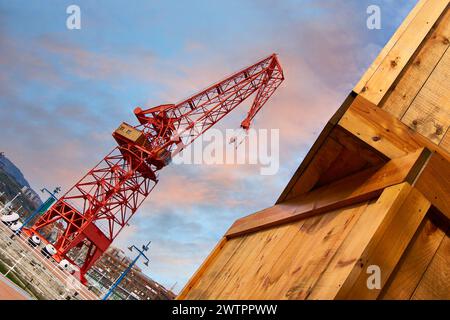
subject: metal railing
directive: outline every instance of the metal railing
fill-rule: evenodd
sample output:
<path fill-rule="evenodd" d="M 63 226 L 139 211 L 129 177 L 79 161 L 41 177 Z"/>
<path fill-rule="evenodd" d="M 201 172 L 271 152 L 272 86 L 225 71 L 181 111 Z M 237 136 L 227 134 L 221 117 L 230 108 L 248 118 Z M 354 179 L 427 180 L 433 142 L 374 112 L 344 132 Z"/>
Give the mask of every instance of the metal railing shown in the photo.
<path fill-rule="evenodd" d="M 8 272 L 16 270 L 15 273 L 19 273 L 30 281 L 41 283 L 41 290 L 38 285 L 33 285 L 44 297 L 48 297 L 54 299 L 65 299 L 69 296 L 76 299 L 82 299 L 91 300 L 99 298 L 70 273 L 60 267 L 56 261 L 52 257 L 47 258 L 39 251 L 43 248 L 39 245 L 35 247 L 28 243 L 28 238 L 21 233 L 16 234 L 5 225 L 0 222 L 0 251 L 4 256 L 12 261 L 12 265 L 7 265 L 9 268 Z M 13 240 L 11 235 L 15 235 Z M 52 287 L 48 288 L 49 283 Z"/>

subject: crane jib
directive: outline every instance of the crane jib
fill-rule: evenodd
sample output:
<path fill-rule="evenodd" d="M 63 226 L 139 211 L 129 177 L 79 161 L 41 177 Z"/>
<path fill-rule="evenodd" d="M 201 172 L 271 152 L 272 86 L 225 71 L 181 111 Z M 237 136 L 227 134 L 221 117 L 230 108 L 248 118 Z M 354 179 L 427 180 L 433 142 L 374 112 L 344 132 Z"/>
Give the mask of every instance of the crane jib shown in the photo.
<path fill-rule="evenodd" d="M 284 80 L 283 70 L 276 55 L 272 55 L 225 78 L 177 104 L 166 104 L 144 110 L 138 107 L 134 111 L 139 124 L 134 126 L 123 122 L 112 134 L 118 146 L 83 177 L 29 228 L 23 230 L 30 236 L 37 235 L 45 244 L 49 244 L 48 230 L 57 229 L 58 235 L 53 244 L 56 250 L 55 259 L 60 260 L 65 259 L 73 264 L 80 260 L 80 280 L 85 283 L 84 275 L 108 247 L 125 226 L 158 182 L 158 172 L 170 163 L 173 155 L 186 147 L 253 94 L 254 99 L 246 118 L 241 123 L 241 128 L 248 129 L 252 120 Z"/>

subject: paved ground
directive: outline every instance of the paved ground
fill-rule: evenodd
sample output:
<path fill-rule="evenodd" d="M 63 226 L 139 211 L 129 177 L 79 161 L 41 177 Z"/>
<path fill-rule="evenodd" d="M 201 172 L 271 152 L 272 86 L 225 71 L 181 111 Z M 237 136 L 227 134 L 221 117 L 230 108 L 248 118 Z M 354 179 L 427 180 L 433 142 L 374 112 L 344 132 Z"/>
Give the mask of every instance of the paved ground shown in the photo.
<path fill-rule="evenodd" d="M 31 299 L 29 295 L 24 291 L 20 288 L 18 287 L 8 279 L 1 274 L 0 275 L 0 300 L 29 300 Z"/>

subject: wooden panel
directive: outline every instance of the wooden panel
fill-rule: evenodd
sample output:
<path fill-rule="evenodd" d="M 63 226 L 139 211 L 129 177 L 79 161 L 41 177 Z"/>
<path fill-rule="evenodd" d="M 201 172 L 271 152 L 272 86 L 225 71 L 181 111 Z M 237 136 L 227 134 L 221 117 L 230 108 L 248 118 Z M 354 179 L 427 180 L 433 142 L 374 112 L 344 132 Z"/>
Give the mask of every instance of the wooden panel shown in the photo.
<path fill-rule="evenodd" d="M 446 12 L 439 23 L 436 28 L 425 41 L 424 45 L 420 49 L 418 53 L 407 66 L 402 74 L 396 82 L 392 89 L 381 103 L 381 107 L 397 118 L 400 119 L 405 113 L 446 51 L 450 45 L 450 10 L 447 8 Z"/>
<path fill-rule="evenodd" d="M 450 300 L 450 239 L 447 235 L 442 241 L 440 246 L 417 288 L 413 296 L 413 299 L 441 299 Z"/>
<path fill-rule="evenodd" d="M 219 277 L 216 278 L 213 284 L 208 289 L 203 298 L 212 299 L 217 299 L 221 297 L 224 299 L 229 299 L 232 292 L 228 292 L 221 296 L 221 293 L 228 287 L 230 283 L 237 283 L 239 286 L 239 279 L 244 276 L 243 269 L 245 269 L 246 261 L 251 260 L 260 253 L 264 247 L 264 243 L 270 241 L 271 237 L 276 235 L 277 230 L 270 229 L 254 234 L 251 236 L 245 237 L 241 247 L 227 262 L 224 266 Z"/>
<path fill-rule="evenodd" d="M 282 231 L 284 227 L 286 231 L 283 233 L 278 242 L 271 242 L 272 245 L 269 244 L 268 248 L 264 250 L 264 253 L 258 256 L 258 258 L 253 261 L 252 269 L 248 270 L 249 277 L 241 280 L 246 288 L 246 291 L 240 289 L 236 298 L 239 299 L 251 298 L 257 295 L 261 296 L 265 295 L 266 287 L 268 284 L 268 278 L 275 264 L 279 263 L 280 259 L 286 254 L 286 249 L 295 238 L 298 237 L 301 230 L 308 230 L 315 223 L 316 219 L 310 218 L 312 219 L 307 219 L 297 222 L 281 226 L 274 227 Z"/>
<path fill-rule="evenodd" d="M 430 154 L 423 149 L 415 152 L 411 153 L 404 157 L 394 159 L 382 166 L 371 168 L 310 192 L 307 194 L 274 206 L 238 220 L 231 227 L 226 234 L 227 237 L 234 237 L 246 233 L 252 232 L 275 225 L 289 222 L 350 205 L 351 204 L 369 200 L 380 195 L 384 188 L 400 183 L 406 180 L 412 182 L 427 157 Z"/>
<path fill-rule="evenodd" d="M 397 29 L 394 34 L 383 48 L 371 65 L 366 71 L 357 84 L 354 88 L 354 91 L 358 93 L 362 91 L 362 90 L 366 84 L 371 78 L 376 71 L 389 53 L 399 40 L 426 2 L 431 0 L 419 0 L 415 7 L 411 11 L 408 15 L 403 21 L 401 25 Z"/>
<path fill-rule="evenodd" d="M 320 217 L 315 217 L 316 223 L 312 224 L 309 228 L 303 228 L 295 239 L 290 243 L 265 280 L 263 289 L 260 294 L 256 292 L 257 298 L 266 299 L 304 299 L 309 296 L 311 288 L 325 268 L 361 213 L 365 208 L 365 204 L 335 211 Z"/>
<path fill-rule="evenodd" d="M 425 147 L 433 151 L 439 152 L 443 157 L 450 161 L 450 154 L 421 135 L 415 132 L 403 123 L 385 111 L 379 108 L 365 99 L 356 99 L 339 122 L 339 126 L 353 134 L 373 148 L 390 158 L 394 158 L 402 156 L 419 148 Z"/>
<path fill-rule="evenodd" d="M 226 275 L 222 281 L 217 283 L 215 288 L 208 297 L 208 299 L 237 299 L 240 294 L 248 294 L 249 290 L 255 285 L 254 281 L 254 277 L 258 268 L 264 264 L 274 262 L 267 259 L 267 251 L 276 246 L 280 250 L 287 245 L 279 240 L 290 242 L 298 232 L 299 227 L 295 225 L 292 231 L 292 226 L 283 226 L 280 228 L 276 228 L 270 229 L 248 236 L 245 242 L 245 247 L 230 259 L 225 268 Z M 295 232 L 287 232 L 292 237 L 288 240 L 284 235 L 287 230 Z"/>
<path fill-rule="evenodd" d="M 388 279 L 423 219 L 430 206 L 430 202 L 424 197 L 416 189 L 412 188 L 407 197 L 403 202 L 398 210 L 391 209 L 393 215 L 391 219 L 387 219 L 382 225 L 387 224 L 382 232 L 378 232 L 373 236 L 359 259 L 359 264 L 355 266 L 350 274 L 337 294 L 335 299 L 376 299 L 380 293 L 380 289 L 369 289 L 367 285 L 368 274 L 366 272 L 366 268 L 371 265 L 379 266 L 381 273 L 381 289 Z"/>
<path fill-rule="evenodd" d="M 224 285 L 223 289 L 213 294 L 211 298 L 224 299 L 303 299 L 309 294 L 309 290 L 329 261 L 366 206 L 366 204 L 361 204 L 351 207 L 330 212 L 325 215 L 306 219 L 297 225 L 295 234 L 289 239 L 283 238 L 284 243 L 277 243 L 270 247 L 270 254 L 265 250 L 267 240 L 260 237 L 264 231 L 252 234 L 246 238 L 251 241 L 247 244 L 255 249 L 241 252 L 237 258 L 229 261 L 229 274 L 233 274 Z M 278 230 L 280 228 L 274 228 L 266 231 Z M 265 271 L 261 272 L 260 268 L 264 268 Z"/>
<path fill-rule="evenodd" d="M 366 80 L 360 90 L 361 84 L 357 85 L 355 91 L 360 94 L 373 103 L 378 105 L 401 72 L 422 42 L 434 24 L 444 11 L 448 4 L 448 0 L 435 0 L 431 1 L 427 1 L 412 20 L 386 55 L 376 68 L 368 80 Z"/>
<path fill-rule="evenodd" d="M 414 100 L 402 119 L 403 122 L 435 143 L 439 144 L 450 125 L 450 50 L 447 50 L 443 57 Z"/>
<path fill-rule="evenodd" d="M 368 250 L 376 245 L 395 214 L 396 210 L 400 208 L 412 188 L 408 184 L 402 183 L 385 189 L 379 198 L 374 202 L 370 203 L 340 247 L 314 287 L 308 299 L 335 299 L 340 290 L 344 290 L 348 291 L 361 271 L 363 262 L 361 258 L 365 250 Z"/>
<path fill-rule="evenodd" d="M 420 174 L 415 183 L 415 187 L 419 190 L 445 215 L 450 219 L 450 162 L 445 159 L 438 153 L 433 154 L 423 170 Z"/>
<path fill-rule="evenodd" d="M 402 257 L 395 270 L 384 287 L 379 298 L 390 300 L 396 299 L 401 300 L 409 300 L 414 292 L 427 268 L 436 252 L 441 242 L 445 238 L 445 233 L 438 225 L 432 216 L 428 213 Z"/>

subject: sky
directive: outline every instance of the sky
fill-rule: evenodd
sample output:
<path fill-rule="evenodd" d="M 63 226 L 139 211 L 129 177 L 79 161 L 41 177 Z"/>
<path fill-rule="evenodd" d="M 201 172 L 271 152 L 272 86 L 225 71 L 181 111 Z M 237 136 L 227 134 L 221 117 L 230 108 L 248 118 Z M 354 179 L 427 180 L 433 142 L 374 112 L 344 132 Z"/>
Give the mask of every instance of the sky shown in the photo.
<path fill-rule="evenodd" d="M 123 249 L 132 244 L 140 245 L 152 240 L 149 252 L 150 263 L 148 268 L 141 265 L 144 272 L 167 287 L 179 292 L 220 238 L 236 219 L 273 205 L 326 123 L 415 4 L 417 0 L 231 0 L 227 1 L 85 0 L 58 1 L 50 0 L 0 0 L 0 149 L 21 169 L 34 189 L 60 187 L 68 189 L 115 146 L 111 134 L 121 122 L 136 123 L 133 113 L 135 106 L 146 108 L 165 103 L 175 103 L 232 73 L 272 53 L 278 53 L 285 75 L 285 81 L 254 120 L 254 129 L 280 129 L 280 169 L 276 175 L 262 176 L 258 165 L 171 165 L 161 171 L 159 184 L 113 244 Z M 66 8 L 73 3 L 81 8 L 81 30 L 69 30 L 66 26 Z M 218 129 L 237 128 L 246 114 L 247 102 L 218 125 Z M 375 4 L 381 8 L 381 29 L 369 30 L 366 25 L 368 6 Z"/>

